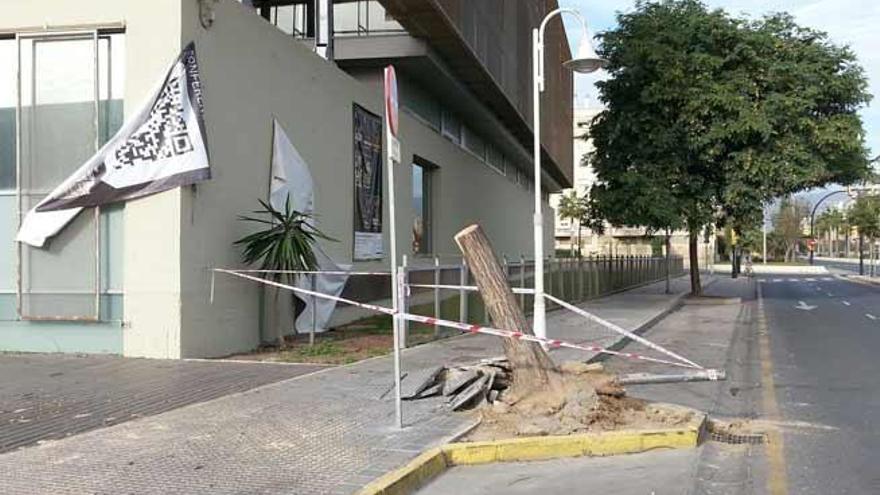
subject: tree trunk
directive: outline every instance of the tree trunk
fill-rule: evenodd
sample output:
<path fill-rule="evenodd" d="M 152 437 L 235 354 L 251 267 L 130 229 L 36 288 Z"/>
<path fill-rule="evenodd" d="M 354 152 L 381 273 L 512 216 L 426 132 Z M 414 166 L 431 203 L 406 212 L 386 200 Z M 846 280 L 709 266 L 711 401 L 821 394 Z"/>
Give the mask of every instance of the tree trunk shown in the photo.
<path fill-rule="evenodd" d="M 689 258 L 690 270 L 691 294 L 697 296 L 702 295 L 702 291 L 698 261 L 698 232 L 694 231 L 689 231 Z"/>
<path fill-rule="evenodd" d="M 462 230 L 454 237 L 472 274 L 492 321 L 497 328 L 522 332 L 529 335 L 534 335 L 532 330 L 510 287 L 499 262 L 486 235 L 478 225 L 474 224 Z M 505 354 L 512 366 L 513 378 L 512 390 L 515 396 L 523 397 L 534 391 L 553 389 L 561 389 L 561 376 L 552 360 L 540 344 L 511 338 L 502 339 Z"/>
<path fill-rule="evenodd" d="M 671 291 L 671 233 L 669 229 L 667 229 L 667 233 L 665 241 L 666 260 L 665 273 L 665 293 L 670 295 Z"/>
<path fill-rule="evenodd" d="M 581 246 L 582 240 L 582 226 L 580 222 L 578 223 L 577 242 L 577 257 L 579 260 L 582 256 Z"/>

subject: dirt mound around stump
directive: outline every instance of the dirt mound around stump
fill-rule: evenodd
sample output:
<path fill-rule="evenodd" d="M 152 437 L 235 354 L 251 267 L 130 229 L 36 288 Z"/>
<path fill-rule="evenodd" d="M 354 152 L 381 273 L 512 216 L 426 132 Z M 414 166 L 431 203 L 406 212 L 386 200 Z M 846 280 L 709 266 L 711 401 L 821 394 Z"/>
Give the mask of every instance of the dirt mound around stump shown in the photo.
<path fill-rule="evenodd" d="M 603 373 L 586 373 L 580 374 L 564 373 L 564 387 L 560 392 L 544 391 L 516 401 L 503 397 L 491 404 L 485 404 L 471 413 L 481 416 L 481 423 L 467 436 L 466 441 L 486 441 L 529 436 L 561 435 L 629 429 L 669 428 L 684 425 L 694 417 L 694 410 L 650 403 L 641 399 L 627 397 L 624 390 L 615 384 L 613 376 Z"/>

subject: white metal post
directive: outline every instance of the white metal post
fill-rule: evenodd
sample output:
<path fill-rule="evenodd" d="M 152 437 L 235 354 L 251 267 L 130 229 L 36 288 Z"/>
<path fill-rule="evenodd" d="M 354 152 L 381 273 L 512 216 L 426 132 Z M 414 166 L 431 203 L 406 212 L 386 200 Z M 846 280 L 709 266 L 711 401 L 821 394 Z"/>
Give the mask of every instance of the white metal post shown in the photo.
<path fill-rule="evenodd" d="M 543 88 L 543 75 L 541 69 L 543 57 L 543 48 L 539 29 L 533 29 L 533 36 L 533 147 L 534 173 L 534 212 L 533 223 L 535 268 L 534 269 L 534 282 L 535 292 L 533 302 L 533 322 L 535 336 L 546 339 L 545 305 L 544 294 L 544 270 L 543 227 L 541 174 L 540 111 L 540 95 Z"/>
<path fill-rule="evenodd" d="M 441 318 L 441 306 L 440 291 L 438 286 L 433 289 L 434 309 L 434 318 Z M 440 263 L 439 257 L 435 256 L 434 259 L 434 285 L 439 286 L 441 281 Z M 434 329 L 434 336 L 439 336 L 441 326 L 435 324 Z"/>
<path fill-rule="evenodd" d="M 403 423 L 401 405 L 400 349 L 401 337 L 401 312 L 400 299 L 401 281 L 398 276 L 396 240 L 395 201 L 394 165 L 392 157 L 392 142 L 393 138 L 388 115 L 387 114 L 384 122 L 385 132 L 385 158 L 388 183 L 389 237 L 390 265 L 392 292 L 392 307 L 395 312 L 392 319 L 394 367 L 395 401 L 395 416 L 397 428 L 402 429 Z"/>

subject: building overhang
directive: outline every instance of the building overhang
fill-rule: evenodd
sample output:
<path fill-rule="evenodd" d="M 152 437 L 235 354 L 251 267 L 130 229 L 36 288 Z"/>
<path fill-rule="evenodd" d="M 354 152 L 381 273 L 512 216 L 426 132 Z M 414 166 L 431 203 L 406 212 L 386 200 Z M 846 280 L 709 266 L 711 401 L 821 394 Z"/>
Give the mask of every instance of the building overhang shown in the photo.
<path fill-rule="evenodd" d="M 454 23 L 437 4 L 436 0 L 380 0 L 387 10 L 413 37 L 429 39 L 432 47 L 447 64 L 452 73 L 472 92 L 483 105 L 487 106 L 527 150 L 532 148 L 534 136 L 531 127 L 515 105 L 501 89 L 500 85 L 485 66 L 481 63 L 478 56 L 457 31 Z M 564 167 L 556 162 L 550 154 L 542 147 L 542 169 L 562 188 L 571 187 L 571 181 L 564 171 Z"/>
<path fill-rule="evenodd" d="M 441 57 L 423 40 L 403 33 L 357 37 L 339 37 L 335 39 L 335 61 L 342 69 L 375 68 L 393 64 L 400 73 L 426 89 L 446 107 L 460 116 L 467 126 L 504 147 L 504 151 L 512 158 L 517 167 L 528 175 L 532 176 L 531 133 L 529 129 L 529 139 L 526 143 L 509 126 L 508 121 L 504 121 L 471 90 L 471 86 L 464 84 Z M 554 192 L 572 185 L 560 172 L 545 153 L 542 169 L 543 173 L 542 180 L 547 191 Z"/>

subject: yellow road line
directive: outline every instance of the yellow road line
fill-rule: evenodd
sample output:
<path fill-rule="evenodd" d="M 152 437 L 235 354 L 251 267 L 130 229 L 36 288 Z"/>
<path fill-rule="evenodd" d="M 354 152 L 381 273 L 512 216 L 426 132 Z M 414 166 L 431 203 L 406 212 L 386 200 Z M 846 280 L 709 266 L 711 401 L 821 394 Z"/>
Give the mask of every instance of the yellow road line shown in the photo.
<path fill-rule="evenodd" d="M 761 359 L 762 397 L 765 414 L 770 421 L 778 421 L 782 419 L 776 396 L 769 334 L 760 284 L 757 288 L 758 300 L 758 313 L 759 347 Z M 769 470 L 767 482 L 768 493 L 772 495 L 788 495 L 787 480 L 787 471 L 784 450 L 783 436 L 778 428 L 770 428 L 767 433 L 768 442 L 767 447 L 767 453 L 769 460 Z"/>

